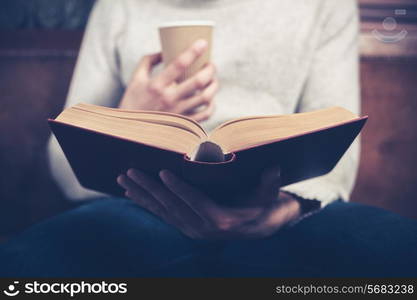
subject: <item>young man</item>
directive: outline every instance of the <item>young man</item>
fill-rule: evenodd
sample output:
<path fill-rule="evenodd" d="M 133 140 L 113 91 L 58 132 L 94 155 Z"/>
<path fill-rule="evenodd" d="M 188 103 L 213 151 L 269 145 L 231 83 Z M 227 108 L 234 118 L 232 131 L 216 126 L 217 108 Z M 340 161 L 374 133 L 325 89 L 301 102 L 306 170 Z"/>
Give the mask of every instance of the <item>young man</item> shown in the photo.
<path fill-rule="evenodd" d="M 131 170 L 115 179 L 126 191 L 126 199 L 100 198 L 34 227 L 2 249 L 7 274 L 62 276 L 207 276 L 334 276 L 407 275 L 417 271 L 415 255 L 404 256 L 417 241 L 410 235 L 417 232 L 416 223 L 380 210 L 347 203 L 358 166 L 358 144 L 357 140 L 331 173 L 324 176 L 281 188 L 279 166 L 273 166 L 265 171 L 258 188 L 247 198 L 249 205 L 235 208 L 223 207 L 175 175 L 175 170 L 162 170 L 159 181 L 149 177 L 140 170 Z M 200 122 L 208 130 L 227 120 L 245 115 L 282 114 L 307 111 L 339 105 L 359 114 L 358 51 L 358 15 L 355 1 L 311 0 L 258 1 L 254 0 L 157 0 L 151 1 L 129 0 L 100 0 L 96 4 L 88 25 L 66 105 L 70 106 L 81 101 L 120 108 L 168 111 L 186 115 Z M 180 84 L 173 84 L 182 71 L 206 50 L 207 44 L 202 40 L 197 41 L 174 62 L 165 68 L 159 68 L 161 60 L 157 28 L 162 22 L 208 18 L 216 23 L 212 62 L 193 77 Z M 78 199 L 104 197 L 79 185 L 56 140 L 52 137 L 49 149 L 51 167 L 54 177 L 69 198 Z M 389 222 L 383 233 L 390 234 L 400 248 L 380 248 L 386 241 L 374 225 Z M 399 233 L 398 227 L 409 229 Z"/>

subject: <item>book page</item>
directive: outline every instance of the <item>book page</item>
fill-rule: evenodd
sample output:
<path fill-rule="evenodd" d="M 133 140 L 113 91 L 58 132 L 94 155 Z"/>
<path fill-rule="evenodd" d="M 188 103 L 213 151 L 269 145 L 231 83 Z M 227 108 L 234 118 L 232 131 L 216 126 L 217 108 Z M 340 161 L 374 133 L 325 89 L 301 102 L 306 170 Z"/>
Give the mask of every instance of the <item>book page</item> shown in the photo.
<path fill-rule="evenodd" d="M 358 118 L 358 116 L 345 109 L 338 107 L 334 107 L 326 109 L 310 112 L 287 115 L 266 116 L 256 117 L 249 117 L 232 120 L 217 127 L 209 136 L 209 140 L 221 146 L 225 154 L 244 149 L 269 143 L 273 141 L 337 125 Z"/>
<path fill-rule="evenodd" d="M 56 119 L 56 121 L 105 134 L 115 136 L 115 138 L 122 138 L 152 146 L 184 154 L 191 153 L 206 138 L 202 138 L 198 133 L 194 132 L 191 128 L 170 120 L 163 120 L 159 122 L 154 118 L 149 120 L 145 119 L 119 117 L 106 113 L 99 113 L 71 107 L 63 111 Z"/>
<path fill-rule="evenodd" d="M 195 121 L 192 119 L 182 115 L 164 112 L 153 111 L 133 110 L 126 110 L 115 108 L 111 108 L 102 106 L 90 105 L 92 104 L 79 103 L 71 108 L 83 110 L 107 116 L 141 121 L 167 125 L 184 129 L 192 132 L 205 139 L 207 135 L 203 128 Z"/>

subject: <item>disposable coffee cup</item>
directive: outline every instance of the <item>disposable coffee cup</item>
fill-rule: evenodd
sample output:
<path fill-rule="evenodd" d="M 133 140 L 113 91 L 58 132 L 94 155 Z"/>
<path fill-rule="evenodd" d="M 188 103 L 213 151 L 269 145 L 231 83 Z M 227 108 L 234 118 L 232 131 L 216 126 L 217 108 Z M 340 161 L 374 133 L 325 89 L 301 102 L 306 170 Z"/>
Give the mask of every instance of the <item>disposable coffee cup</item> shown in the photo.
<path fill-rule="evenodd" d="M 184 73 L 178 80 L 179 83 L 194 75 L 210 61 L 211 54 L 212 36 L 214 26 L 214 22 L 208 21 L 182 21 L 178 22 L 165 23 L 159 26 L 159 32 L 162 51 L 162 56 L 165 68 L 167 66 L 196 41 L 200 39 L 206 40 L 208 44 L 208 48 Z"/>

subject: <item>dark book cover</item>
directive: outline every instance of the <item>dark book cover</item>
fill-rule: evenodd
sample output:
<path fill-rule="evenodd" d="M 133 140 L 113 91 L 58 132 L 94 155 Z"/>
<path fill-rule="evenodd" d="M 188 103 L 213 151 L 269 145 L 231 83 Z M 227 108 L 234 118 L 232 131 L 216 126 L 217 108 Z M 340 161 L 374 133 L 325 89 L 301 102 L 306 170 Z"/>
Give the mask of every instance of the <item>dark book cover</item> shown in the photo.
<path fill-rule="evenodd" d="M 233 197 L 250 192 L 258 183 L 262 172 L 265 168 L 275 165 L 281 166 L 282 186 L 326 174 L 332 170 L 360 132 L 367 120 L 366 116 L 345 123 L 302 134 L 280 139 L 261 145 L 237 151 L 226 156 L 223 162 L 206 162 L 192 161 L 184 154 L 148 145 L 138 142 L 70 125 L 54 120 L 48 120 L 49 124 L 79 181 L 84 187 L 117 196 L 123 196 L 124 190 L 117 185 L 116 177 L 131 168 L 135 168 L 157 178 L 160 170 L 167 169 L 180 176 L 189 183 L 202 190 L 219 201 L 227 201 Z"/>

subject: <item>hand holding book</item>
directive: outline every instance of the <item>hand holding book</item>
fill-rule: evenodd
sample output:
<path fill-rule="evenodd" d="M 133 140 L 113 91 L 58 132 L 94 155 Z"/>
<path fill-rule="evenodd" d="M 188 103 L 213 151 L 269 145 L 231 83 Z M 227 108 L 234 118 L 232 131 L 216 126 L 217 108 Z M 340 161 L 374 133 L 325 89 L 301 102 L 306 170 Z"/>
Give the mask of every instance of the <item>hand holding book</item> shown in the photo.
<path fill-rule="evenodd" d="M 140 171 L 131 169 L 125 174 L 118 177 L 117 181 L 125 190 L 125 195 L 169 224 L 174 226 L 187 236 L 194 239 L 226 240 L 235 239 L 250 239 L 270 236 L 280 228 L 299 216 L 300 211 L 298 202 L 287 197 L 278 197 L 280 185 L 280 171 L 278 167 L 273 167 L 266 170 L 262 175 L 259 185 L 243 199 L 230 201 L 246 204 L 238 207 L 230 207 L 219 205 L 218 202 L 186 182 L 169 171 L 164 170 L 159 173 L 160 181 L 156 180 Z"/>

